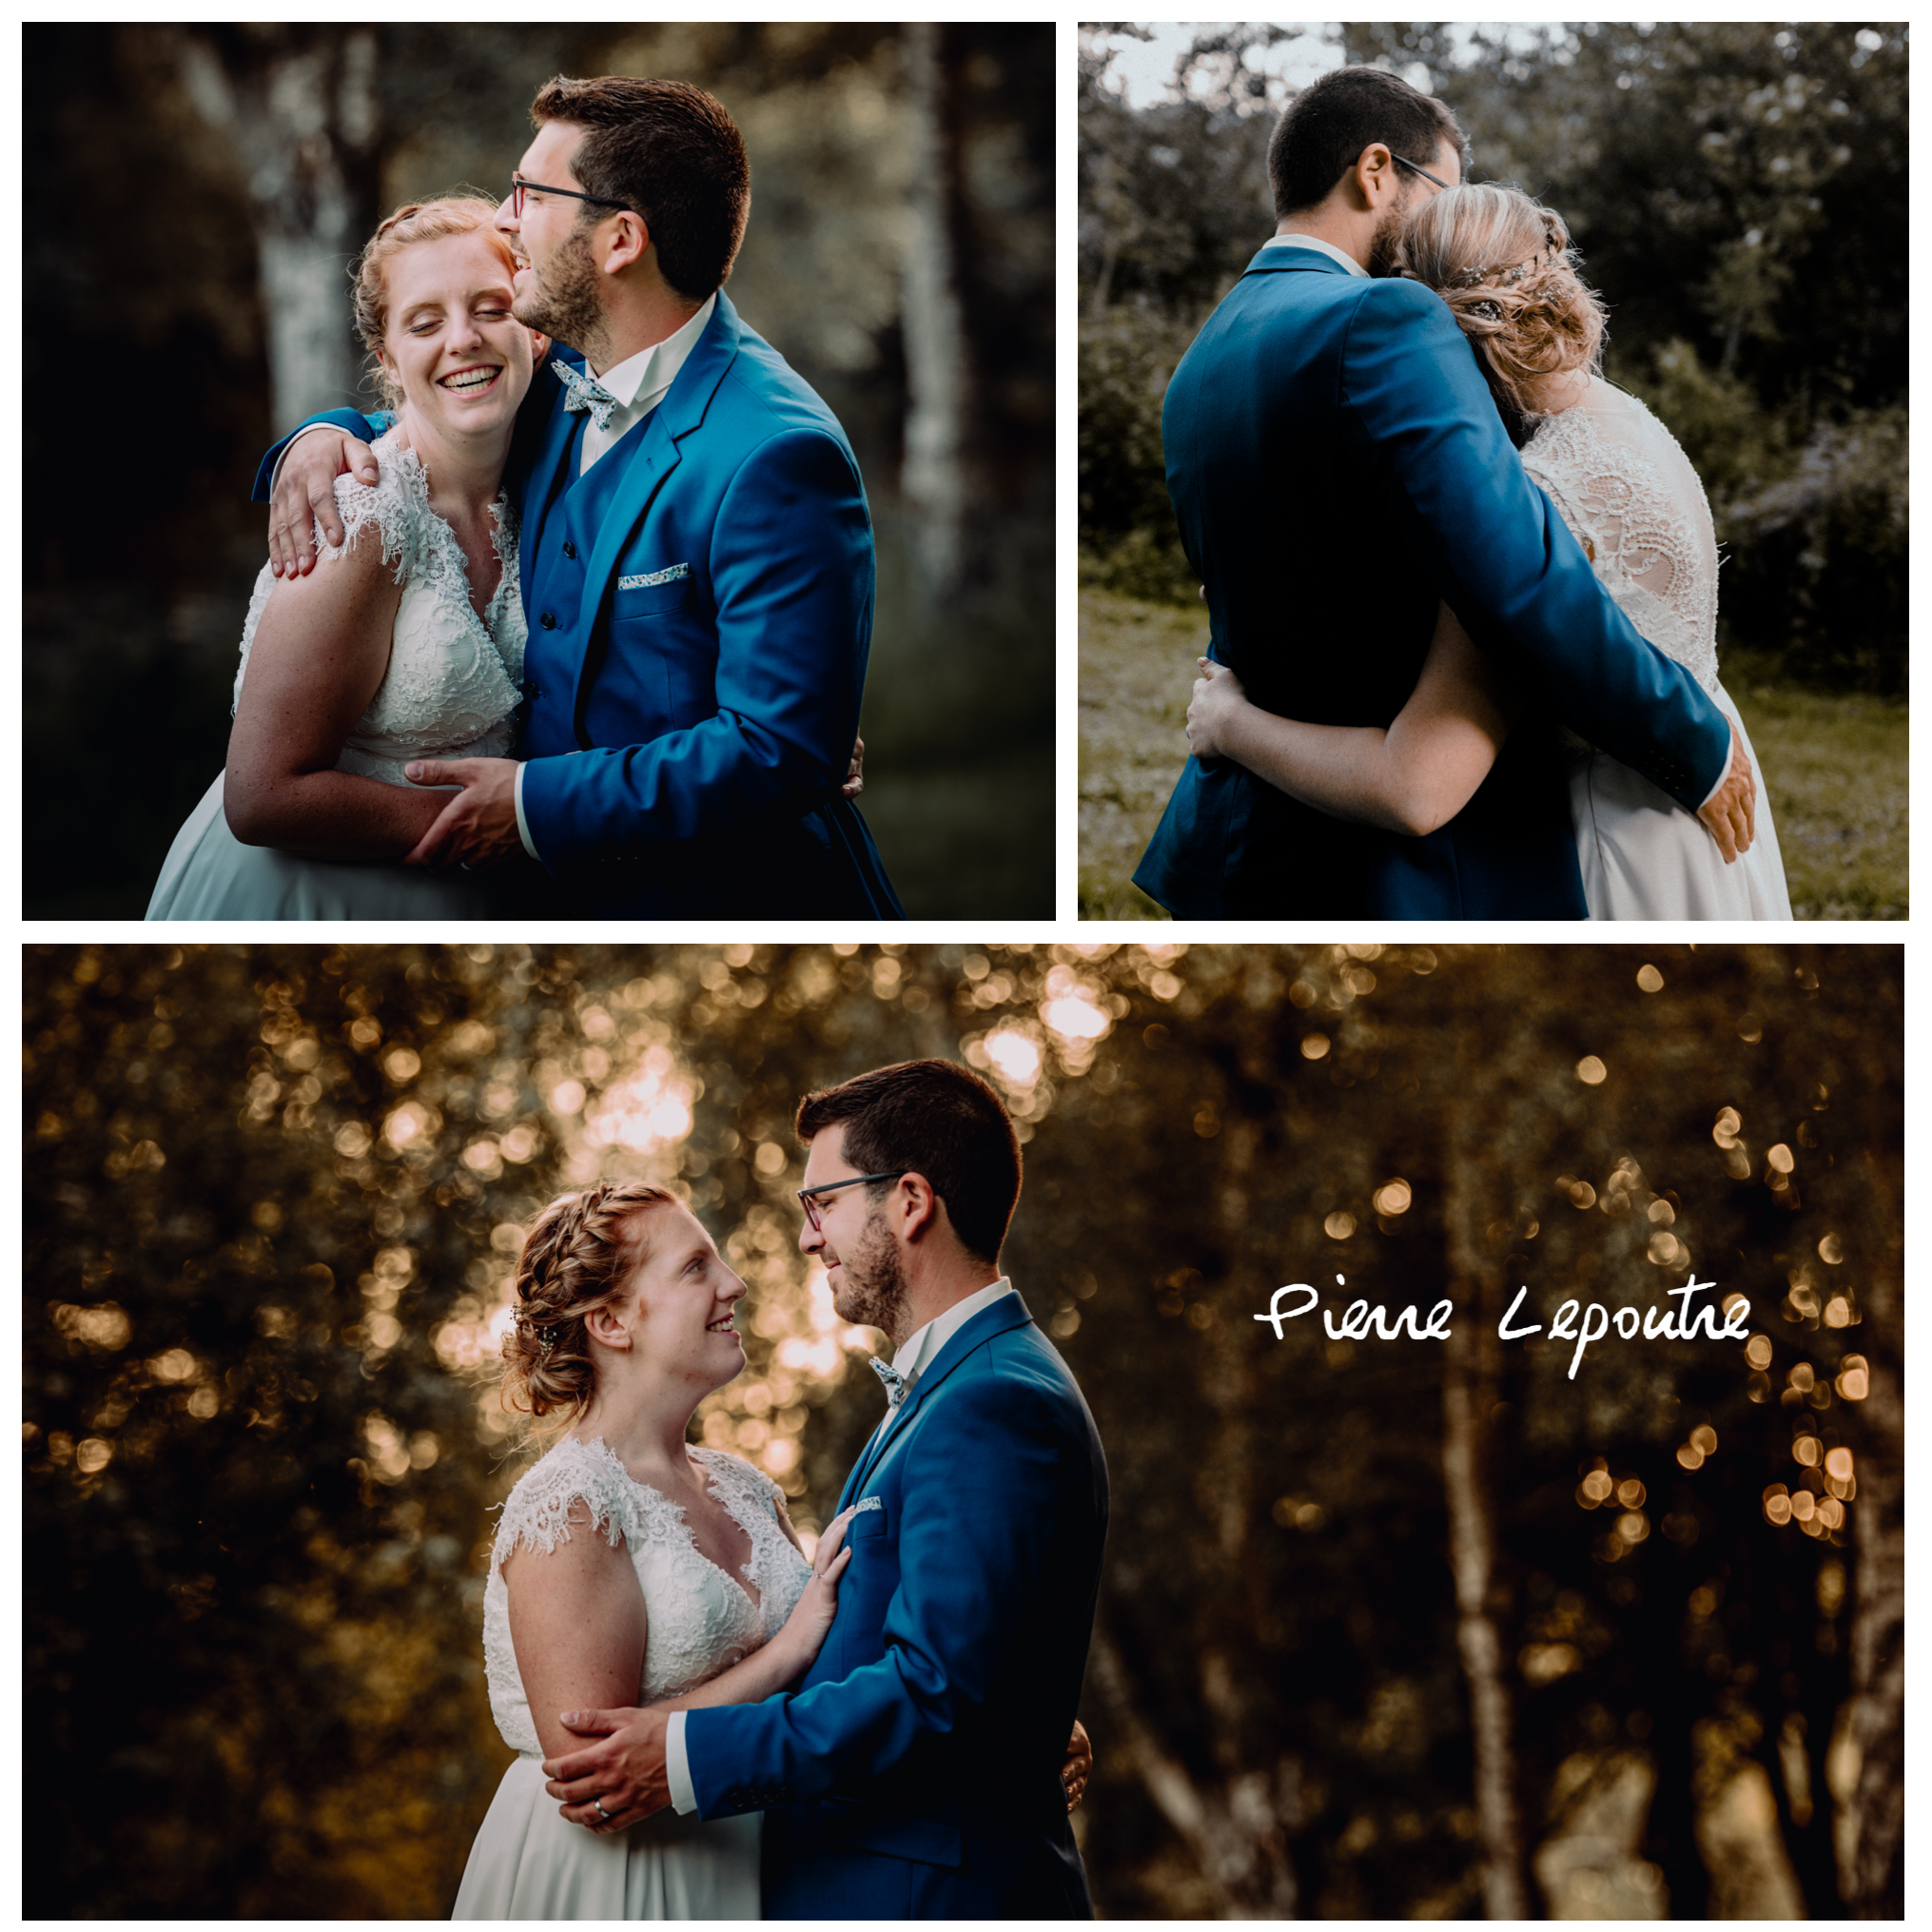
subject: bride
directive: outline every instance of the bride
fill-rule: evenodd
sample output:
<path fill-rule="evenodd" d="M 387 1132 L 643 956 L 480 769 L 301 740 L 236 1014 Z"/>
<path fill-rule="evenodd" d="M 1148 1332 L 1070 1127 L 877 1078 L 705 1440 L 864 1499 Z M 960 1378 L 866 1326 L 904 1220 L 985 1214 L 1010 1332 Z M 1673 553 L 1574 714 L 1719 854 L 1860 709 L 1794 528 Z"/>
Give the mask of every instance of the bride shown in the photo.
<path fill-rule="evenodd" d="M 605 1183 L 552 1202 L 531 1227 L 517 1271 L 515 1321 L 504 1341 L 507 1400 L 561 1428 L 550 1451 L 519 1478 L 502 1511 L 484 1601 L 484 1649 L 493 1713 L 505 1742 L 517 1751 L 475 1842 L 454 1910 L 456 1919 L 758 1918 L 760 1817 L 754 1813 L 701 1822 L 666 1810 L 626 1829 L 569 1822 L 546 1792 L 542 1762 L 581 1745 L 559 1720 L 579 1710 L 668 1701 L 671 1709 L 759 1700 L 786 1688 L 814 1660 L 835 1610 L 846 1517 L 836 1519 L 807 1561 L 776 1484 L 735 1455 L 686 1445 L 686 1429 L 700 1398 L 737 1376 L 746 1358 L 732 1317 L 745 1288 L 695 1219 L 666 1191 L 645 1183 Z"/>
<path fill-rule="evenodd" d="M 517 575 L 514 517 L 499 486 L 517 409 L 548 342 L 511 316 L 514 260 L 487 198 L 453 197 L 402 206 L 382 223 L 355 268 L 355 325 L 377 362 L 396 421 L 376 445 L 381 480 L 337 479 L 345 539 L 312 575 L 279 579 L 263 565 L 246 616 L 227 763 L 174 839 L 146 911 L 148 919 L 476 919 L 497 910 L 497 890 L 482 874 L 432 872 L 401 864 L 449 802 L 450 791 L 409 785 L 403 769 L 415 757 L 506 756 L 512 748 L 526 631 Z"/>
<path fill-rule="evenodd" d="M 1517 190 L 1484 184 L 1450 189 L 1420 205 L 1403 229 L 1401 269 L 1440 293 L 1470 342 L 1505 420 L 1532 426 L 1522 460 L 1589 555 L 1600 581 L 1644 636 L 1688 669 L 1727 716 L 1754 770 L 1758 767 L 1737 708 L 1718 681 L 1715 634 L 1718 554 L 1702 483 L 1671 435 L 1645 407 L 1596 374 L 1605 316 L 1598 299 L 1578 278 L 1561 220 Z M 1521 706 L 1445 604 L 1415 690 L 1388 729 L 1316 726 L 1279 717 L 1252 706 L 1233 672 L 1203 658 L 1186 719 L 1190 750 L 1200 758 L 1227 757 L 1298 800 L 1338 816 L 1422 836 L 1454 817 L 1479 788 Z M 1591 919 L 1788 919 L 1792 916 L 1768 801 L 1759 790 L 1748 848 L 1727 862 L 1696 817 L 1627 766 L 1581 743 L 1571 746 L 1571 804 L 1586 901 Z"/>

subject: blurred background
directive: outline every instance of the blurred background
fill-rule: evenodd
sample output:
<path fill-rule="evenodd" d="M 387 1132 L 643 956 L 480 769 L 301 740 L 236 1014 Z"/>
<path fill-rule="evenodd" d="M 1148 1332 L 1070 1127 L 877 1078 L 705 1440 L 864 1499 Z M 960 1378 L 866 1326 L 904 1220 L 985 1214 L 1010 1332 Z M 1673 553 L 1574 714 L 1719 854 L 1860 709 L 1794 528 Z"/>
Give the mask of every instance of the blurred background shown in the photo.
<path fill-rule="evenodd" d="M 442 1916 L 506 1756 L 488 1718 L 478 1632 L 492 1514 L 521 1465 L 491 1377 L 521 1222 L 556 1192 L 603 1175 L 645 1175 L 683 1189 L 750 1285 L 747 1373 L 703 1406 L 696 1432 L 769 1470 L 815 1532 L 878 1412 L 871 1331 L 844 1328 L 797 1248 L 795 1101 L 806 1090 L 915 1054 L 961 1057 L 1000 1085 L 1025 1142 L 1026 1182 L 1005 1262 L 1083 1383 L 1109 1454 L 1114 1526 L 1083 1708 L 1099 1765 L 1076 1825 L 1105 1917 L 1899 1917 L 1903 1911 L 1902 950 L 1895 947 L 29 947 L 25 974 L 24 1611 L 29 1917 Z M 1746 1340 L 1599 1340 L 1580 1361 L 1550 1332 L 1562 1301 L 1656 1311 L 1691 1277 L 1750 1301 Z M 1258 1320 L 1293 1282 L 1315 1283 L 1327 1310 L 1454 1303 L 1449 1341 L 1337 1337 L 1317 1316 Z"/>
<path fill-rule="evenodd" d="M 28 917 L 139 918 L 173 832 L 221 765 L 247 593 L 265 554 L 265 514 L 246 500 L 261 451 L 305 412 L 357 400 L 361 356 L 350 334 L 346 265 L 391 206 L 467 183 L 499 194 L 530 137 L 529 101 L 551 74 L 641 73 L 686 79 L 715 92 L 741 125 L 752 161 L 753 208 L 731 299 L 830 403 L 857 450 L 878 533 L 880 587 L 865 715 L 868 818 L 910 916 L 1047 916 L 1052 910 L 1052 616 L 1053 278 L 1050 28 L 923 23 L 907 26 L 32 26 L 25 31 L 27 361 L 24 535 Z M 124 509 L 93 509 L 108 452 Z"/>
<path fill-rule="evenodd" d="M 1902 23 L 1612 25 L 1103 25 L 1082 31 L 1079 76 L 1082 908 L 1084 916 L 1164 917 L 1129 881 L 1186 755 L 1181 725 L 1206 625 L 1166 498 L 1159 417 L 1168 376 L 1201 324 L 1276 227 L 1264 162 L 1268 136 L 1292 92 L 1342 63 L 1380 63 L 1445 101 L 1471 136 L 1473 179 L 1515 184 L 1560 211 L 1610 313 L 1606 375 L 1650 405 L 1703 478 L 1723 552 L 1719 639 L 1723 672 L 1760 753 L 1798 918 L 1905 918 L 1907 907 L 1907 28 Z"/>

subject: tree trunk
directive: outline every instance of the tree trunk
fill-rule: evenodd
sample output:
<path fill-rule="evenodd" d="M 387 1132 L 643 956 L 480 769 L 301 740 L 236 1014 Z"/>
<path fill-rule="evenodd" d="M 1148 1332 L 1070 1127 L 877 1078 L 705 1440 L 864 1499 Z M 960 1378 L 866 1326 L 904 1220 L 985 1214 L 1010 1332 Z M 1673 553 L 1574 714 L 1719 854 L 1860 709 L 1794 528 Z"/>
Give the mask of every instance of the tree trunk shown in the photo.
<path fill-rule="evenodd" d="M 1903 1232 L 1901 1197 L 1894 1173 L 1872 1161 L 1870 1227 L 1882 1231 L 1868 1287 L 1863 1297 L 1864 1352 L 1869 1362 L 1869 1395 L 1857 1408 L 1864 1439 L 1856 1465 L 1857 1493 L 1849 1512 L 1855 1554 L 1850 1641 L 1852 1695 L 1843 1736 L 1858 1762 L 1844 1840 L 1850 1850 L 1840 1876 L 1847 1909 L 1860 1918 L 1901 1918 L 1904 1910 L 1903 1852 L 1904 1537 L 1903 1369 L 1896 1342 L 1902 1332 Z"/>
<path fill-rule="evenodd" d="M 1137 1700 L 1117 1650 L 1103 1631 L 1095 1630 L 1089 1678 L 1107 1708 L 1109 1728 L 1123 1757 L 1157 1807 L 1187 1844 L 1203 1878 L 1219 1890 L 1222 1903 L 1219 1916 L 1233 1919 L 1295 1917 L 1298 1892 L 1282 1823 L 1296 1823 L 1298 1767 L 1289 1759 L 1278 1767 L 1279 1791 L 1271 1792 L 1265 1772 L 1238 1772 L 1222 1789 L 1201 1788 L 1182 1763 L 1167 1754 L 1137 1714 Z"/>
<path fill-rule="evenodd" d="M 1445 1354 L 1442 1452 L 1451 1560 L 1458 1614 L 1458 1647 L 1470 1690 L 1474 1794 L 1485 1858 L 1484 1895 L 1487 1917 L 1518 1920 L 1530 1914 L 1504 1640 L 1492 1610 L 1495 1539 L 1485 1451 L 1490 1415 L 1497 1393 L 1483 1338 L 1494 1332 L 1494 1265 L 1485 1254 L 1484 1225 L 1489 1209 L 1511 1197 L 1486 1188 L 1476 1140 L 1483 1107 L 1478 1093 L 1469 1093 L 1452 1114 L 1447 1135 L 1447 1213 L 1451 1294 L 1456 1304 Z"/>
<path fill-rule="evenodd" d="M 378 184 L 377 30 L 292 28 L 194 29 L 181 35 L 179 62 L 184 87 L 205 119 L 233 139 L 244 169 L 254 212 L 276 423 L 284 430 L 310 413 L 357 401 L 360 354 L 352 330 L 346 270 L 374 227 Z"/>
<path fill-rule="evenodd" d="M 966 450 L 970 374 L 955 244 L 959 161 L 958 123 L 946 26 L 922 21 L 905 27 L 907 60 L 917 143 L 903 273 L 903 325 L 908 398 L 902 488 L 913 519 L 913 542 L 927 594 L 936 601 L 948 597 L 960 587 L 966 570 Z"/>

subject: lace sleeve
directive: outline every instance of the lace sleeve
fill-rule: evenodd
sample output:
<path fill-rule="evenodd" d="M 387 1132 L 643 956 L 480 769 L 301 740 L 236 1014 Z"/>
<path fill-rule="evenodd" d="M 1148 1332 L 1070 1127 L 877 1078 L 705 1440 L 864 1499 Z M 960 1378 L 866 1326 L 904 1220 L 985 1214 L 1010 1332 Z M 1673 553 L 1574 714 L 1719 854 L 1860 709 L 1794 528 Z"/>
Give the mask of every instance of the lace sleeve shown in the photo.
<path fill-rule="evenodd" d="M 380 468 L 378 484 L 368 487 L 345 473 L 335 479 L 336 501 L 344 522 L 344 542 L 334 547 L 323 542 L 317 525 L 318 558 L 339 560 L 346 555 L 363 530 L 373 525 L 381 546 L 381 561 L 394 565 L 395 581 L 401 583 L 422 566 L 425 533 L 422 519 L 428 515 L 426 477 L 415 454 L 392 439 L 393 431 L 375 443 Z M 231 716 L 237 710 L 253 641 L 277 582 L 271 565 L 264 564 L 258 576 L 244 621 L 238 667 L 231 697 Z"/>
<path fill-rule="evenodd" d="M 632 1534 L 636 1511 L 634 1493 L 604 1445 L 563 1440 L 519 1479 L 503 1507 L 492 1555 L 493 1571 L 519 1546 L 546 1555 L 573 1535 L 572 1510 L 579 1501 L 587 1510 L 593 1533 L 602 1532 L 614 1548 Z"/>

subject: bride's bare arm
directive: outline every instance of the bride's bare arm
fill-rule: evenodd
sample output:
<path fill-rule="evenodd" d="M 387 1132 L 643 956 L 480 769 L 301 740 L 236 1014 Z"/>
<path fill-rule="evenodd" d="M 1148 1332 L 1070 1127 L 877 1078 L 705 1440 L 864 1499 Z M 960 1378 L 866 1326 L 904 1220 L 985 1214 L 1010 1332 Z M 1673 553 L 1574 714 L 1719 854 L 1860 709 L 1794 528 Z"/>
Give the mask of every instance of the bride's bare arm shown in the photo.
<path fill-rule="evenodd" d="M 559 1721 L 560 1712 L 584 1706 L 632 1705 L 641 1685 L 648 1629 L 642 1590 L 625 1544 L 612 1545 L 603 1529 L 593 1523 L 588 1506 L 578 1498 L 569 1512 L 571 1533 L 546 1551 L 520 1545 L 502 1563 L 510 1629 L 519 1676 L 538 1736 L 547 1756 L 570 1748 L 576 1742 Z"/>
<path fill-rule="evenodd" d="M 1204 663 L 1188 713 L 1189 747 L 1197 756 L 1229 758 L 1290 795 L 1329 813 L 1418 837 L 1440 828 L 1466 806 L 1493 763 L 1518 707 L 1497 689 L 1487 660 L 1444 603 L 1416 688 L 1389 729 L 1314 726 L 1265 712 L 1249 702 L 1238 680 L 1224 667 Z"/>
<path fill-rule="evenodd" d="M 262 615 L 248 657 L 230 738 L 224 789 L 225 818 L 238 840 L 316 858 L 367 860 L 399 859 L 413 848 L 449 801 L 448 794 L 393 786 L 335 770 L 342 745 L 384 677 L 401 589 L 382 558 L 380 533 L 365 525 L 346 556 L 327 560 L 310 576 L 281 580 Z"/>

